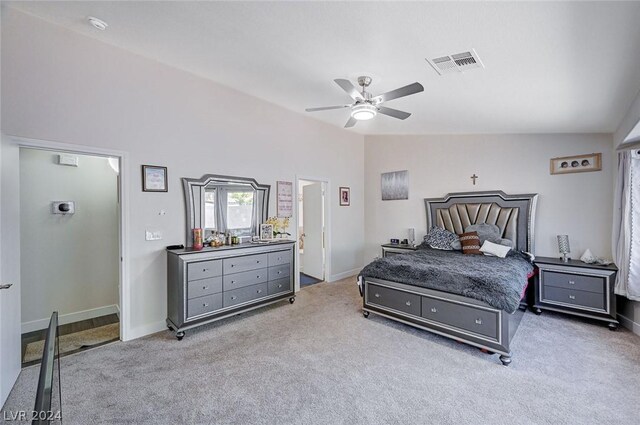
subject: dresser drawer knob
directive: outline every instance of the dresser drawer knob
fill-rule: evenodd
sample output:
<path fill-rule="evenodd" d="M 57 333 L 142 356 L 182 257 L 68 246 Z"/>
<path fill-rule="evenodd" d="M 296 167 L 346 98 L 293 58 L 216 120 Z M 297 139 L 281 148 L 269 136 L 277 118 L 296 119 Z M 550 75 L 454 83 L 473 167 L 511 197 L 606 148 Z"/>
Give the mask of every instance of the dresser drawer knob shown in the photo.
<path fill-rule="evenodd" d="M 404 303 L 408 306 L 411 306 L 411 302 L 410 301 L 406 301 L 406 303 Z"/>
<path fill-rule="evenodd" d="M 569 299 L 575 300 L 576 299 L 575 295 L 569 295 Z"/>
<path fill-rule="evenodd" d="M 231 300 L 233 300 L 237 299 L 237 296 L 231 296 Z"/>
<path fill-rule="evenodd" d="M 282 284 L 280 284 L 279 283 L 278 288 L 281 288 L 282 286 Z"/>
<path fill-rule="evenodd" d="M 206 290 L 210 287 L 206 286 L 203 286 L 202 289 L 204 290 Z"/>
<path fill-rule="evenodd" d="M 278 271 L 278 274 L 281 274 L 282 272 L 283 271 Z"/>
<path fill-rule="evenodd" d="M 235 267 L 235 265 L 233 264 L 231 264 L 231 267 Z"/>
<path fill-rule="evenodd" d="M 260 275 L 257 275 L 257 279 L 260 279 Z"/>
<path fill-rule="evenodd" d="M 378 298 L 380 297 L 379 293 L 375 293 L 374 295 L 377 299 Z"/>
<path fill-rule="evenodd" d="M 232 280 L 231 283 L 234 284 L 237 282 L 234 280 Z"/>
<path fill-rule="evenodd" d="M 209 270 L 205 268 L 204 267 L 202 271 L 205 272 L 207 272 Z"/>
<path fill-rule="evenodd" d="M 207 303 L 203 303 L 203 307 L 207 307 L 210 305 Z"/>
<path fill-rule="evenodd" d="M 260 260 L 257 260 L 257 264 L 261 263 L 260 262 Z"/>
<path fill-rule="evenodd" d="M 282 260 L 282 257 L 278 257 L 277 259 L 278 261 Z"/>
<path fill-rule="evenodd" d="M 262 291 L 263 290 L 259 289 L 258 288 L 257 293 L 261 293 Z"/>
<path fill-rule="evenodd" d="M 480 318 L 476 319 L 475 318 L 475 323 L 479 325 L 483 324 L 482 323 L 482 319 L 478 319 Z"/>
<path fill-rule="evenodd" d="M 433 307 L 431 308 L 431 312 L 436 313 L 437 312 L 437 308 Z"/>
<path fill-rule="evenodd" d="M 567 282 L 571 285 L 575 285 L 575 281 L 570 280 Z"/>

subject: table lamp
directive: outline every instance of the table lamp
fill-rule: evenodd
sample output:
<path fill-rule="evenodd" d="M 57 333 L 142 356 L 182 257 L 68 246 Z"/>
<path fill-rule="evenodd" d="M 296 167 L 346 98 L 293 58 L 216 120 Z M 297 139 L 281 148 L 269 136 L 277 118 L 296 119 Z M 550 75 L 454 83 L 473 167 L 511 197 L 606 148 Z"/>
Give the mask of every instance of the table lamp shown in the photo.
<path fill-rule="evenodd" d="M 567 254 L 570 253 L 570 248 L 569 239 L 568 235 L 557 235 L 558 244 L 558 248 L 561 255 L 562 254 L 561 260 L 565 263 L 569 261 Z"/>

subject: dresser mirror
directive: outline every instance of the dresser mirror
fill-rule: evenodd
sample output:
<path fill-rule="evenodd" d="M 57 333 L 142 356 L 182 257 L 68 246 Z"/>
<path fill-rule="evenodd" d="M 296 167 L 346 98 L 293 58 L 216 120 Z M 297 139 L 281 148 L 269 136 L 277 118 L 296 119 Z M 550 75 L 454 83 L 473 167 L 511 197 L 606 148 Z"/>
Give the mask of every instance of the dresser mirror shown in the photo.
<path fill-rule="evenodd" d="M 199 179 L 183 178 L 183 184 L 187 214 L 187 246 L 193 246 L 193 228 L 203 228 L 204 239 L 216 232 L 224 233 L 228 231 L 246 240 L 257 234 L 259 225 L 268 219 L 268 205 L 270 186 L 260 184 L 253 178 L 233 177 L 208 174 Z"/>

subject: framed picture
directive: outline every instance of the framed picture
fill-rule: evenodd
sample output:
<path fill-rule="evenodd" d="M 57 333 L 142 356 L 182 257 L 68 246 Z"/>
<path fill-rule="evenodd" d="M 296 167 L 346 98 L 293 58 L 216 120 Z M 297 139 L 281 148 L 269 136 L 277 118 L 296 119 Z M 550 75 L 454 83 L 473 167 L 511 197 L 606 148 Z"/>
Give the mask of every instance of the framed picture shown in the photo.
<path fill-rule="evenodd" d="M 584 172 L 599 171 L 602 169 L 602 153 L 593 153 L 591 154 L 552 158 L 550 161 L 550 174 L 563 174 Z"/>
<path fill-rule="evenodd" d="M 142 165 L 142 180 L 143 178 L 142 190 L 146 192 L 168 192 L 167 175 L 167 167 L 147 165 Z"/>
<path fill-rule="evenodd" d="M 277 181 L 277 217 L 284 218 L 288 218 L 292 217 L 293 207 L 293 183 L 285 181 Z"/>
<path fill-rule="evenodd" d="M 340 187 L 339 189 L 340 201 L 339 205 L 342 206 L 350 206 L 350 188 L 348 187 Z"/>
<path fill-rule="evenodd" d="M 381 188 L 382 200 L 405 200 L 409 198 L 409 185 L 408 170 L 400 171 L 384 173 L 381 174 Z"/>
<path fill-rule="evenodd" d="M 274 238 L 273 232 L 274 234 L 273 225 L 271 224 L 261 224 L 260 227 L 260 232 L 259 234 L 260 240 L 273 240 Z"/>

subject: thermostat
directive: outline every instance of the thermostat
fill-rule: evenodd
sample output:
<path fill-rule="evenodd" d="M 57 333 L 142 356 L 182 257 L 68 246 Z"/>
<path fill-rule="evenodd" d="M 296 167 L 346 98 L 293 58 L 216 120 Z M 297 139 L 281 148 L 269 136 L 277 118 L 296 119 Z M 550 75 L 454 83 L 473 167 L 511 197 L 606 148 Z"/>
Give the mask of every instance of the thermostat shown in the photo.
<path fill-rule="evenodd" d="M 75 214 L 75 201 L 53 201 L 52 204 L 52 214 Z"/>

